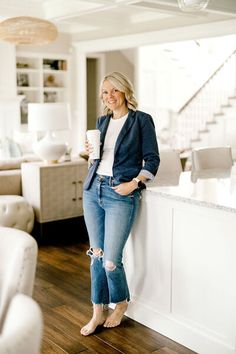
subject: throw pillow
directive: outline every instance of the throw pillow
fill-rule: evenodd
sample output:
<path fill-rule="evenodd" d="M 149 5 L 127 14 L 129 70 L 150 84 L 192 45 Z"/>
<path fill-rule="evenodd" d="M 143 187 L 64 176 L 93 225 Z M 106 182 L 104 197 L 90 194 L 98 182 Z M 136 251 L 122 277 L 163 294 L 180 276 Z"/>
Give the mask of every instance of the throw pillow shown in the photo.
<path fill-rule="evenodd" d="M 8 138 L 8 145 L 10 156 L 11 157 L 18 157 L 22 156 L 22 152 L 19 144 L 18 144 L 13 140 Z"/>

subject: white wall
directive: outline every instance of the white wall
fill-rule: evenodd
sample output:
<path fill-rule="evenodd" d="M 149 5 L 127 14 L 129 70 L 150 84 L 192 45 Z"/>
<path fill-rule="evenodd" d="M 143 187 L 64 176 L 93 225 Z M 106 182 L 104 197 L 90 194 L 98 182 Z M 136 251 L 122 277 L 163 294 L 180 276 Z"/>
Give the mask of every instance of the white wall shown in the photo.
<path fill-rule="evenodd" d="M 3 97 L 12 97 L 16 96 L 16 71 L 15 46 L 9 43 L 5 42 L 1 41 L 3 42 L 0 42 L 0 56 L 1 60 L 0 71 L 0 98 Z"/>
<path fill-rule="evenodd" d="M 128 76 L 132 83 L 134 80 L 135 72 L 134 63 L 130 61 L 129 57 L 125 55 L 125 49 L 124 51 L 120 51 L 116 50 L 117 51 L 112 51 L 104 52 L 105 58 L 105 69 L 106 73 L 109 73 L 113 71 L 119 71 Z"/>
<path fill-rule="evenodd" d="M 12 132 L 15 127 L 19 127 L 19 107 L 20 101 L 16 94 L 16 67 L 15 50 L 15 46 L 6 42 L 0 42 L 0 56 L 1 60 L 0 71 L 0 139 L 6 136 L 11 136 Z"/>
<path fill-rule="evenodd" d="M 28 51 L 32 53 L 32 52 L 39 53 L 37 52 L 44 53 L 51 53 L 66 54 L 70 54 L 71 52 L 71 39 L 70 35 L 62 33 L 60 33 L 55 41 L 51 43 L 44 45 L 35 45 L 37 46 L 29 45 L 31 46 L 27 45 L 16 46 L 17 50 L 19 50 L 23 52 Z"/>

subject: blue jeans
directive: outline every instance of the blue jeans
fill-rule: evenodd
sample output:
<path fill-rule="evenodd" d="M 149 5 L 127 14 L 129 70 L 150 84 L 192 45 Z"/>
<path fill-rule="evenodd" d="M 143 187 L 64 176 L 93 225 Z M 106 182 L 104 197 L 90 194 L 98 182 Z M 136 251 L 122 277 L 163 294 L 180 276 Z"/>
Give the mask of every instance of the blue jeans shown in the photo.
<path fill-rule="evenodd" d="M 140 196 L 140 192 L 136 190 L 127 196 L 121 196 L 110 187 L 117 185 L 112 177 L 97 175 L 94 180 L 90 190 L 84 190 L 84 216 L 89 236 L 90 244 L 90 249 L 87 253 L 91 258 L 91 265 L 90 269 L 91 275 L 91 299 L 94 304 L 101 304 L 118 303 L 126 300 L 130 301 L 130 296 L 124 268 L 122 262 L 123 250 L 138 211 Z M 94 249 L 100 249 L 99 254 L 93 252 Z M 112 269 L 108 265 L 112 265 Z"/>

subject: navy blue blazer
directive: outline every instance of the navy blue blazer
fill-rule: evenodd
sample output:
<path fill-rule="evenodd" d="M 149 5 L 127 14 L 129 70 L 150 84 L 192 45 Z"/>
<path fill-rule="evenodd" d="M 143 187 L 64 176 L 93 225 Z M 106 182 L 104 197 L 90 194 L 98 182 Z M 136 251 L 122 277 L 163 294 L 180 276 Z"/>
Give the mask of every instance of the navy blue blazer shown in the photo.
<path fill-rule="evenodd" d="M 114 184 L 117 185 L 121 183 L 130 181 L 139 174 L 141 170 L 145 170 L 152 175 L 155 176 L 157 172 L 160 161 L 159 152 L 154 123 L 152 118 L 149 114 L 139 111 L 134 111 L 130 110 L 127 118 L 118 136 L 115 147 L 114 155 L 113 172 Z M 106 133 L 111 118 L 110 114 L 106 116 L 101 116 L 97 121 L 97 129 L 99 129 L 101 133 L 101 138 L 100 157 L 102 157 L 105 137 Z M 101 159 L 96 159 L 90 166 L 87 177 L 84 183 L 84 189 L 86 190 L 90 188 L 94 178 Z"/>

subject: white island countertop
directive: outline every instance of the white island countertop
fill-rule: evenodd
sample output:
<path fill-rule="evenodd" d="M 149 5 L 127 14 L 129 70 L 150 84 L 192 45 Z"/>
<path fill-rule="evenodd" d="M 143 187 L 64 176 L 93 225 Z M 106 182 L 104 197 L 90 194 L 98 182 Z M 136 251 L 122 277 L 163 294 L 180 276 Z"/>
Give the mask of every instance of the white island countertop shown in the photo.
<path fill-rule="evenodd" d="M 146 193 L 156 193 L 165 197 L 180 201 L 223 210 L 236 213 L 236 167 L 235 165 L 229 170 L 206 170 L 203 172 L 196 173 L 188 172 L 183 172 L 178 175 L 172 175 L 165 179 L 158 179 L 158 175 L 155 181 L 147 185 Z"/>

